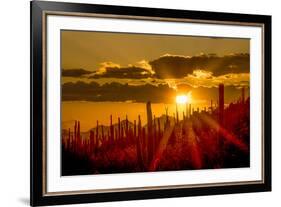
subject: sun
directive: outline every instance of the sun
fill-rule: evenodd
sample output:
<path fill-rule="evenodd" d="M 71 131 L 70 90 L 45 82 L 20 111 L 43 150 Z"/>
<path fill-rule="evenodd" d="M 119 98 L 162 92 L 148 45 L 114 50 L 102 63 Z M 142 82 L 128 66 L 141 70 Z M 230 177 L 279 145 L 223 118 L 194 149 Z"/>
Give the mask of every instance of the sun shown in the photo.
<path fill-rule="evenodd" d="M 192 100 L 191 95 L 191 93 L 187 93 L 189 94 L 185 94 L 177 95 L 176 98 L 176 103 L 179 104 L 184 104 L 191 103 L 191 98 Z"/>

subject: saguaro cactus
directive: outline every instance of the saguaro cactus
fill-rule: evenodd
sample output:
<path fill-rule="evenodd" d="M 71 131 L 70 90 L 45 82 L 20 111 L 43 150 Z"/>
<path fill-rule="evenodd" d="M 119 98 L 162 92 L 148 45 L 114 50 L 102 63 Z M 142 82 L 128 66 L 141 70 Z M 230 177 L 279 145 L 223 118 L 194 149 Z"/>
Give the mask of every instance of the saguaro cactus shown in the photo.
<path fill-rule="evenodd" d="M 221 155 L 219 156 L 224 157 L 224 150 L 223 152 L 224 145 L 224 141 L 223 137 L 220 132 L 221 130 L 224 126 L 224 86 L 223 84 L 219 84 L 219 107 L 218 105 L 219 109 L 219 120 L 218 133 L 219 145 L 221 149 L 221 151 L 220 149 Z"/>
<path fill-rule="evenodd" d="M 97 149 L 99 142 L 99 122 L 97 121 L 96 129 L 96 133 L 95 144 L 95 149 Z"/>
<path fill-rule="evenodd" d="M 167 129 L 165 128 L 169 127 L 170 123 L 169 122 L 168 111 L 168 107 L 165 107 L 166 117 L 165 124 L 164 128 Z"/>
<path fill-rule="evenodd" d="M 80 121 L 78 121 L 77 134 L 79 140 L 80 138 Z"/>
<path fill-rule="evenodd" d="M 125 135 L 127 139 L 128 136 L 128 116 L 126 115 L 125 128 Z"/>
<path fill-rule="evenodd" d="M 110 115 L 110 142 L 113 143 L 114 139 L 114 133 L 112 121 L 112 115 Z"/>
<path fill-rule="evenodd" d="M 148 155 L 148 161 L 149 163 L 153 156 L 153 140 L 152 123 L 152 116 L 151 103 L 149 102 L 148 101 L 146 105 L 147 113 L 147 123 L 148 137 L 147 135 L 148 143 L 147 147 Z"/>
<path fill-rule="evenodd" d="M 142 138 L 142 129 L 140 116 L 138 116 L 138 136 L 135 138 L 137 138 L 136 145 L 137 157 L 138 165 L 142 171 L 143 169 L 144 171 L 143 159 L 142 146 L 141 142 Z"/>
<path fill-rule="evenodd" d="M 222 127 L 224 124 L 224 84 L 219 84 L 219 122 Z"/>
<path fill-rule="evenodd" d="M 121 137 L 121 126 L 120 117 L 118 117 L 118 137 L 119 141 Z M 116 136 L 117 136 L 117 135 L 116 134 Z"/>
<path fill-rule="evenodd" d="M 75 151 L 77 147 L 77 122 L 75 119 L 74 132 L 74 137 Z"/>
<path fill-rule="evenodd" d="M 90 152 L 96 153 L 95 152 L 95 136 L 93 131 L 91 129 L 90 134 Z"/>
<path fill-rule="evenodd" d="M 137 131 L 136 126 L 136 120 L 134 120 L 134 125 L 133 132 L 133 136 L 134 140 L 133 140 L 135 143 L 136 139 L 135 141 L 137 132 L 136 129 Z"/>
<path fill-rule="evenodd" d="M 104 128 L 102 124 L 101 126 L 101 131 L 102 135 L 100 136 L 102 136 L 102 140 L 105 141 L 104 130 Z"/>

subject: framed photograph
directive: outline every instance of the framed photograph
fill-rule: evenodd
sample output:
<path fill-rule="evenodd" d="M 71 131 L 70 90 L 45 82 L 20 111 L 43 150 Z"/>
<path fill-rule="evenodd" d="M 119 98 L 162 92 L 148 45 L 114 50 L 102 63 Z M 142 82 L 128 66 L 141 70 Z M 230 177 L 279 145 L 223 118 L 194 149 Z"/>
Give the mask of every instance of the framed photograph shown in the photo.
<path fill-rule="evenodd" d="M 271 16 L 178 10 L 51 2 L 31 1 L 31 206 L 159 198 L 267 191 L 271 190 Z"/>

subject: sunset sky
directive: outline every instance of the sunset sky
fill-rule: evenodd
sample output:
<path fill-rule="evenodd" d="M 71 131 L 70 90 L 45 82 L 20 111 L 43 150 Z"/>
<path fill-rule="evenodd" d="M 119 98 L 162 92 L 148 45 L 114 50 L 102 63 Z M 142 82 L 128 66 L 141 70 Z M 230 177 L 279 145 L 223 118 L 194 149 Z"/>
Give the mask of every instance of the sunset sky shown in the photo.
<path fill-rule="evenodd" d="M 183 94 L 190 94 L 189 101 L 195 108 L 209 106 L 211 100 L 216 104 L 218 97 L 218 84 L 225 83 L 225 103 L 236 101 L 241 97 L 241 87 L 249 88 L 250 64 L 249 57 L 250 39 L 212 38 L 183 36 L 160 35 L 77 31 L 62 31 L 61 36 L 62 104 L 62 119 L 64 128 L 72 127 L 74 120 L 80 120 L 82 124 L 82 130 L 86 131 L 92 127 L 97 119 L 102 124 L 108 125 L 111 114 L 115 122 L 119 116 L 123 119 L 128 115 L 130 119 L 135 119 L 139 116 L 146 118 L 145 103 L 151 100 L 153 113 L 158 117 L 165 113 L 165 107 L 169 106 L 170 115 L 175 112 L 176 97 Z M 247 96 L 249 90 L 245 90 Z"/>
<path fill-rule="evenodd" d="M 61 31 L 62 42 L 61 46 L 62 62 L 62 100 L 67 101 L 83 100 L 84 101 L 124 101 L 145 102 L 149 100 L 158 103 L 172 102 L 176 93 L 185 93 L 191 91 L 194 98 L 201 100 L 216 99 L 217 87 L 219 83 L 224 83 L 226 87 L 226 102 L 236 99 L 240 92 L 241 86 L 249 87 L 249 53 L 250 43 L 249 39 L 211 38 L 202 37 L 138 34 L 99 32 L 75 31 Z"/>

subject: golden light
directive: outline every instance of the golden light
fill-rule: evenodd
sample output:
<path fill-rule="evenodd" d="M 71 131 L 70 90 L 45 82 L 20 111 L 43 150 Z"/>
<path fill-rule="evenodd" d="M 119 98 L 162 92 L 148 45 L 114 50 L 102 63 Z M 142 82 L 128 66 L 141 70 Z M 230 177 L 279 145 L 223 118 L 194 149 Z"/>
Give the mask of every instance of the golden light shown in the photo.
<path fill-rule="evenodd" d="M 176 103 L 179 104 L 184 104 L 188 103 L 189 99 L 188 101 L 188 96 L 186 95 L 180 95 L 176 96 Z"/>
<path fill-rule="evenodd" d="M 179 104 L 184 104 L 191 103 L 192 99 L 191 94 L 191 92 L 190 92 L 186 94 L 177 95 L 176 98 L 176 103 Z"/>

